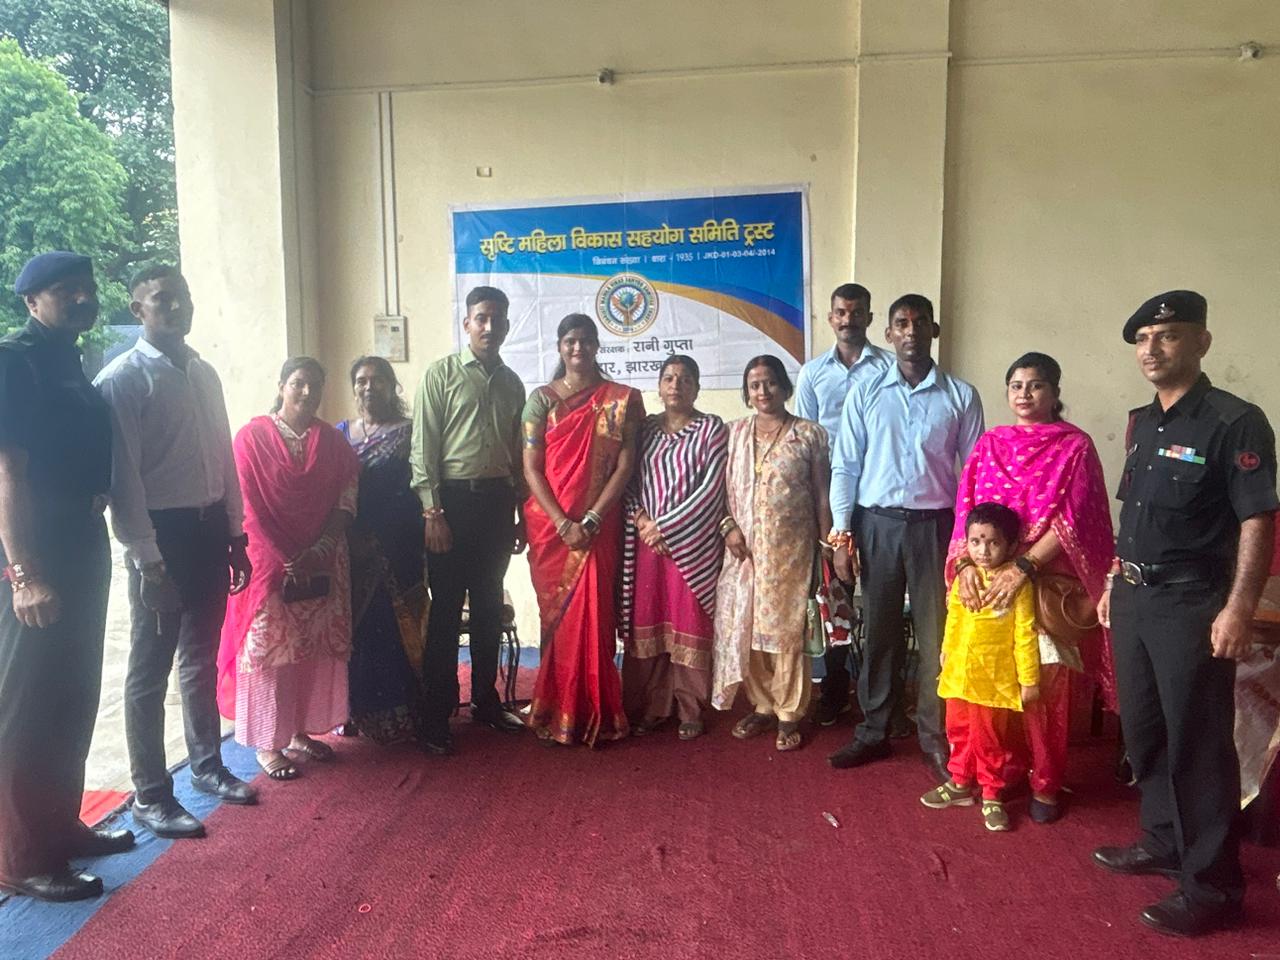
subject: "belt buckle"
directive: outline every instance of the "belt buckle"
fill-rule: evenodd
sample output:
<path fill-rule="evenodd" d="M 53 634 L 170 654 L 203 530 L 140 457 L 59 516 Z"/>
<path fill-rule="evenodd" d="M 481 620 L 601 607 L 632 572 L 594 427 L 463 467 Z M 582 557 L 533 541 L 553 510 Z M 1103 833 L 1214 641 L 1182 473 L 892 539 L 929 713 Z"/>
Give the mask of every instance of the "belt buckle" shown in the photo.
<path fill-rule="evenodd" d="M 1145 580 L 1140 565 L 1136 563 L 1128 561 L 1121 561 L 1121 577 L 1128 583 L 1134 586 L 1141 586 L 1145 585 Z"/>

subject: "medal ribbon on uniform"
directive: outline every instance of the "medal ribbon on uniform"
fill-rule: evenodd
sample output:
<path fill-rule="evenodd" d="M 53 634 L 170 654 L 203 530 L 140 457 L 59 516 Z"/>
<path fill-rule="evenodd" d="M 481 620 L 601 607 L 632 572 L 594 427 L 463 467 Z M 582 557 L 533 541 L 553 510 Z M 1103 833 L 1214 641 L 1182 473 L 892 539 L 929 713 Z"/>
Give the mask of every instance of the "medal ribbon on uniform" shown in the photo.
<path fill-rule="evenodd" d="M 1160 448 L 1156 451 L 1158 455 L 1186 462 L 1200 464 L 1206 464 L 1206 459 L 1202 456 L 1197 456 L 1195 448 L 1178 445 L 1172 445 L 1167 448 Z"/>

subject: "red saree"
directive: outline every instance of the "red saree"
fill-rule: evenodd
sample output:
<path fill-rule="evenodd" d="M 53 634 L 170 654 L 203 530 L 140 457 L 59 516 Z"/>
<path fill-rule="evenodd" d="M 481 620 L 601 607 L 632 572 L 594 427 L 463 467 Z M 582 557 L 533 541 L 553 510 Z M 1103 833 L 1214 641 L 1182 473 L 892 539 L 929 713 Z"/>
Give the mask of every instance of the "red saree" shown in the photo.
<path fill-rule="evenodd" d="M 525 505 L 531 572 L 540 612 L 542 656 L 528 723 L 540 734 L 566 744 L 625 738 L 630 731 L 623 709 L 620 677 L 614 663 L 617 625 L 615 586 L 620 567 L 622 522 L 620 502 L 603 515 L 600 530 L 586 550 L 570 550 L 559 537 L 552 521 L 532 496 Z M 539 400 L 548 408 L 545 424 L 545 477 L 556 500 L 572 519 L 582 518 L 615 470 L 624 442 L 624 431 L 633 429 L 643 411 L 639 392 L 609 381 L 564 400 L 544 386 L 531 401 L 530 408 Z"/>

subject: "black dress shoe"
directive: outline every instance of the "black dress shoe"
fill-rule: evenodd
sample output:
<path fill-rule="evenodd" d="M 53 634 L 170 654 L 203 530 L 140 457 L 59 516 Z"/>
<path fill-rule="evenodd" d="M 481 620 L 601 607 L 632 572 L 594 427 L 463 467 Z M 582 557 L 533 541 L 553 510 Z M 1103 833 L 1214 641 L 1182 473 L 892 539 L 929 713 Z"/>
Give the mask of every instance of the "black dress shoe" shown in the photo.
<path fill-rule="evenodd" d="M 170 799 L 151 804 L 139 804 L 136 800 L 132 806 L 132 813 L 136 822 L 144 826 L 157 836 L 163 838 L 178 839 L 203 837 L 206 833 L 203 824 L 175 800 Z"/>
<path fill-rule="evenodd" d="M 837 769 L 844 769 L 858 767 L 872 762 L 890 757 L 893 750 L 887 741 L 876 744 L 869 744 L 856 739 L 828 756 L 828 764 Z"/>
<path fill-rule="evenodd" d="M 524 729 L 525 725 L 519 717 L 503 708 L 498 708 L 489 710 L 473 711 L 472 716 L 473 722 L 480 723 L 502 732 L 516 732 Z"/>
<path fill-rule="evenodd" d="M 135 835 L 127 829 L 111 829 L 100 826 L 93 828 L 86 827 L 78 832 L 71 844 L 70 855 L 74 857 L 93 857 L 117 854 L 133 849 L 135 842 Z"/>
<path fill-rule="evenodd" d="M 1140 914 L 1141 921 L 1149 927 L 1163 934 L 1184 937 L 1193 937 L 1231 926 L 1239 922 L 1243 914 L 1240 904 L 1203 905 L 1192 902 L 1181 891 L 1177 891 L 1158 903 L 1144 909 Z"/>
<path fill-rule="evenodd" d="M 195 775 L 191 777 L 192 786 L 198 791 L 214 796 L 227 803 L 243 805 L 256 804 L 258 797 L 256 789 L 233 775 L 227 768 L 223 767 L 213 773 L 199 776 Z"/>
<path fill-rule="evenodd" d="M 946 783 L 952 778 L 948 768 L 949 756 L 944 752 L 927 752 L 922 755 L 922 759 L 933 775 L 938 784 Z"/>
<path fill-rule="evenodd" d="M 61 871 L 51 874 L 37 875 L 14 880 L 0 879 L 0 891 L 28 896 L 36 899 L 53 902 L 65 902 L 89 899 L 103 894 L 103 881 L 94 875 L 66 868 Z"/>
<path fill-rule="evenodd" d="M 813 722 L 819 726 L 833 726 L 837 721 L 838 717 L 851 712 L 852 708 L 847 698 L 842 701 L 819 699 L 813 714 Z"/>
<path fill-rule="evenodd" d="M 1180 875 L 1179 864 L 1174 857 L 1155 857 L 1138 844 L 1126 847 L 1100 847 L 1093 852 L 1092 857 L 1097 864 L 1114 873 L 1129 875 L 1159 875 L 1176 878 Z"/>
<path fill-rule="evenodd" d="M 450 756 L 456 753 L 453 738 L 447 734 L 423 734 L 419 740 L 419 746 L 424 753 L 436 756 Z"/>
<path fill-rule="evenodd" d="M 892 714 L 887 731 L 889 739 L 907 739 L 913 737 L 917 731 L 916 724 L 905 714 Z"/>

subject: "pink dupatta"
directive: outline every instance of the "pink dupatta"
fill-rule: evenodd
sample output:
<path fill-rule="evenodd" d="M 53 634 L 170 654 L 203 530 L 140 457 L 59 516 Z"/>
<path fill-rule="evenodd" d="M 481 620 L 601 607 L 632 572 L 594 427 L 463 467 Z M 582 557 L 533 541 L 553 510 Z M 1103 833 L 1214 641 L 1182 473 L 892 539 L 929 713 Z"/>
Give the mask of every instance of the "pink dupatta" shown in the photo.
<path fill-rule="evenodd" d="M 948 584 L 954 577 L 954 562 L 965 553 L 965 517 L 976 504 L 993 500 L 1016 511 L 1023 522 L 1021 553 L 1052 529 L 1062 545 L 1062 552 L 1048 570 L 1072 575 L 1079 579 L 1095 602 L 1100 599 L 1115 548 L 1107 491 L 1099 458 L 1089 435 L 1071 423 L 1059 422 L 1029 426 L 999 426 L 983 434 L 964 466 L 957 493 L 955 525 L 947 556 L 946 573 Z M 1087 673 L 1099 684 L 1108 708 L 1115 710 L 1114 674 L 1109 639 L 1102 630 L 1080 646 Z"/>
<path fill-rule="evenodd" d="M 234 720 L 236 699 L 236 665 L 251 624 L 270 593 L 279 591 L 284 579 L 284 563 L 315 542 L 343 491 L 359 473 L 359 460 L 342 434 L 329 424 L 315 418 L 306 437 L 305 455 L 300 465 L 294 459 L 270 416 L 257 416 L 242 428 L 234 439 L 233 449 L 245 508 L 244 528 L 249 538 L 248 554 L 254 570 L 246 590 L 229 598 L 218 654 L 218 705 L 223 716 Z"/>

